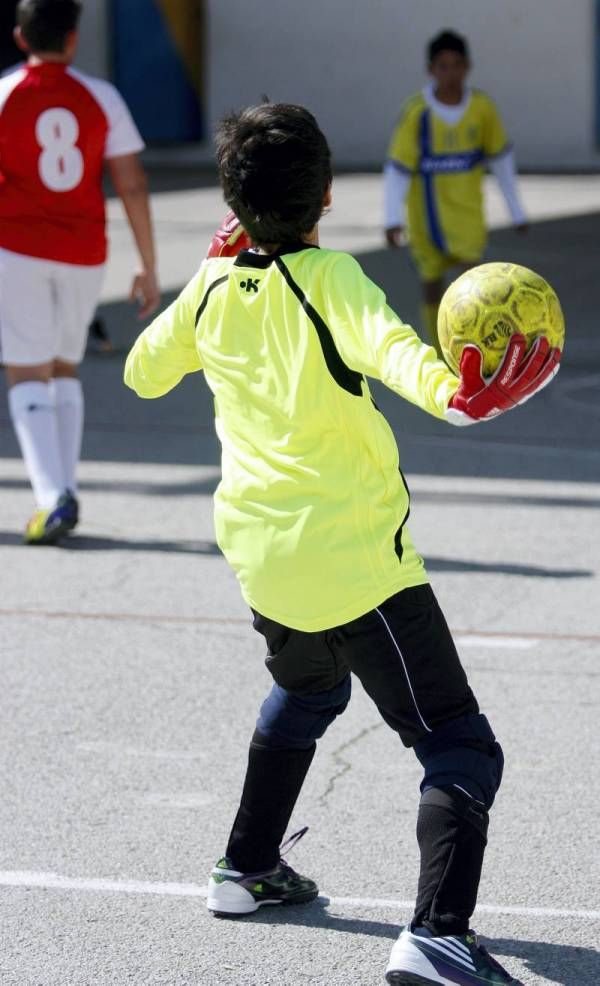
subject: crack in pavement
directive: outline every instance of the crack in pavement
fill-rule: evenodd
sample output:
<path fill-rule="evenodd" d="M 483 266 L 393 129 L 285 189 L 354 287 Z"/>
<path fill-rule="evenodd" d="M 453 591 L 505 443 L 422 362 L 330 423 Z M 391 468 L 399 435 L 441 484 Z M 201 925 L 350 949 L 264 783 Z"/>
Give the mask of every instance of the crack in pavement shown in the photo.
<path fill-rule="evenodd" d="M 332 792 L 338 779 L 351 770 L 352 764 L 342 756 L 342 752 L 355 745 L 359 742 L 366 736 L 386 725 L 382 720 L 370 726 L 363 728 L 360 732 L 333 751 L 331 755 L 334 761 L 338 764 L 340 769 L 333 773 L 329 780 L 326 788 L 318 800 L 318 804 L 323 805 Z"/>

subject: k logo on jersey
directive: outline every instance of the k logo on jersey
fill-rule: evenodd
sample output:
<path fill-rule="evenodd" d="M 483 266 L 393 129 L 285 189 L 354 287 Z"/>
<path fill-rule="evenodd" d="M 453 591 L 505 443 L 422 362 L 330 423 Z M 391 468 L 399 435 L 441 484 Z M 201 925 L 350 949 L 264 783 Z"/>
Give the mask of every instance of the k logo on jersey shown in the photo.
<path fill-rule="evenodd" d="M 240 282 L 240 287 L 246 291 L 247 293 L 251 292 L 258 293 L 258 286 L 260 282 L 260 278 L 248 278 Z"/>

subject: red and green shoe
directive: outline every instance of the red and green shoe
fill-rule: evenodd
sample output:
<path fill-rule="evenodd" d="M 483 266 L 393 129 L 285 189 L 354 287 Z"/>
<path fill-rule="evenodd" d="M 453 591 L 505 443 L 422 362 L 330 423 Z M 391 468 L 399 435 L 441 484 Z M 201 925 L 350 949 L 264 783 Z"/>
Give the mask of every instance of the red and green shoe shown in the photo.
<path fill-rule="evenodd" d="M 229 857 L 222 857 L 213 868 L 209 881 L 207 907 L 215 916 L 234 917 L 250 914 L 267 905 L 289 905 L 306 903 L 315 899 L 319 893 L 317 885 L 312 880 L 299 874 L 281 857 L 275 868 L 267 871 L 252 873 L 243 873 L 235 869 Z M 291 847 L 306 830 L 306 828 L 288 840 L 282 847 L 281 851 Z"/>

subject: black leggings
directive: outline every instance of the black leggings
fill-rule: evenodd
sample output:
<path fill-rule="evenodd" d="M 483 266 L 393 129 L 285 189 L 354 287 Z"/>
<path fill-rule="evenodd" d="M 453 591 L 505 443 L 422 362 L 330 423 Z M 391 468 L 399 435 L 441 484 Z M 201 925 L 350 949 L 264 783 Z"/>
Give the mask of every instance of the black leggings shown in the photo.
<path fill-rule="evenodd" d="M 277 865 L 279 847 L 319 739 L 334 719 L 345 710 L 351 695 L 351 672 L 357 676 L 388 725 L 398 733 L 405 746 L 413 747 L 425 770 L 416 832 L 422 857 L 414 923 L 424 925 L 436 934 L 459 934 L 466 931 L 475 903 L 487 833 L 487 813 L 501 779 L 502 752 L 470 688 L 443 615 L 429 584 L 401 591 L 358 619 L 326 631 L 310 633 L 290 629 L 255 612 L 254 627 L 266 637 L 268 652 L 266 663 L 275 681 L 262 706 L 252 742 L 242 800 L 229 840 L 227 854 L 242 872 L 261 872 Z"/>

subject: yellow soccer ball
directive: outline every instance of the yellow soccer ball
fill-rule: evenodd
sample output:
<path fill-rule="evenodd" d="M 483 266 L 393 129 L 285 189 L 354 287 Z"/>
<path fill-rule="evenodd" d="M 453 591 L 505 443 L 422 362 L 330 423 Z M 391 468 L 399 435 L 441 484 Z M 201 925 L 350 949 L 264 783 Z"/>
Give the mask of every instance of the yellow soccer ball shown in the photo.
<path fill-rule="evenodd" d="M 500 364 L 510 337 L 516 332 L 526 336 L 528 349 L 539 336 L 546 336 L 552 348 L 563 348 L 565 331 L 563 314 L 557 295 L 549 284 L 540 275 L 518 264 L 494 262 L 480 265 L 464 273 L 449 286 L 442 299 L 438 315 L 438 337 L 443 354 L 450 368 L 458 374 L 463 347 L 468 343 L 476 344 L 483 354 L 483 375 L 487 377 L 493 374 Z"/>

